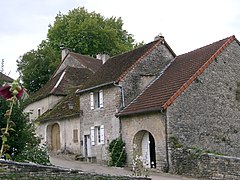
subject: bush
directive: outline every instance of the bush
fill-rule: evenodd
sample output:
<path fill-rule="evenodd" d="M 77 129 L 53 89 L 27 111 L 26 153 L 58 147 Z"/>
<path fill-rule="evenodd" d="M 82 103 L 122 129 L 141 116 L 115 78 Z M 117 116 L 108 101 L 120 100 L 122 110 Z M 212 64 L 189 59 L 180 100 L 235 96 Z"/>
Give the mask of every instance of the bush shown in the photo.
<path fill-rule="evenodd" d="M 125 144 L 122 140 L 123 139 L 118 138 L 116 139 L 115 139 L 109 144 L 108 151 L 110 157 L 109 164 L 111 166 L 123 167 L 125 165 L 126 161 L 126 157 Z"/>

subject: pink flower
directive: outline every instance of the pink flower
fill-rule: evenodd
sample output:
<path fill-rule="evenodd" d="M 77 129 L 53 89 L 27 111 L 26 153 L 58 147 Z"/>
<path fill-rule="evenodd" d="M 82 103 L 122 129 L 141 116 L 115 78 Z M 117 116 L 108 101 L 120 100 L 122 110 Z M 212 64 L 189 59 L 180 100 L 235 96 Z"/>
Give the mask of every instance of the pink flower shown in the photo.
<path fill-rule="evenodd" d="M 13 95 L 11 91 L 10 90 L 11 86 L 10 85 L 6 85 L 0 88 L 0 96 L 2 96 L 2 98 L 7 99 L 11 98 Z M 22 86 L 20 90 L 19 90 L 17 95 L 16 96 L 18 99 L 22 96 L 24 89 Z"/>

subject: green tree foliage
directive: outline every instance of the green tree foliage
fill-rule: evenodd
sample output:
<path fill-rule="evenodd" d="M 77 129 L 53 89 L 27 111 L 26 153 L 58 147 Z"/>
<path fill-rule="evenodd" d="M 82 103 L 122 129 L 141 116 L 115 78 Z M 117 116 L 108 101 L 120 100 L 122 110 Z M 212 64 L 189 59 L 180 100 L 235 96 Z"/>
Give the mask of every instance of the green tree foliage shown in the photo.
<path fill-rule="evenodd" d="M 7 142 L 10 147 L 10 149 L 6 153 L 10 154 L 13 160 L 26 161 L 31 161 L 36 163 L 45 164 L 49 163 L 48 155 L 47 154 L 44 148 L 40 147 L 40 139 L 36 136 L 34 127 L 33 126 L 29 121 L 28 117 L 24 114 L 23 113 L 21 103 L 13 107 L 13 111 L 11 117 L 12 121 L 16 124 L 13 127 L 14 131 L 9 131 L 10 134 L 8 138 L 8 142 Z M 9 104 L 6 100 L 1 97 L 0 98 L 0 129 L 6 127 L 6 120 L 5 122 L 4 117 L 5 111 L 9 109 Z M 0 138 L 0 145 L 2 143 Z M 40 154 L 41 156 L 37 155 Z M 35 152 L 37 153 L 32 153 Z M 28 156 L 25 155 L 27 154 Z"/>
<path fill-rule="evenodd" d="M 109 164 L 111 166 L 123 167 L 125 165 L 126 161 L 126 157 L 125 144 L 122 140 L 123 139 L 118 138 L 116 139 L 115 139 L 109 144 L 108 151 L 110 157 Z"/>
<path fill-rule="evenodd" d="M 49 26 L 48 35 L 48 39 L 51 45 L 55 49 L 59 49 L 60 46 L 64 46 L 71 49 L 76 52 L 83 54 L 94 56 L 100 53 L 110 54 L 110 56 L 118 54 L 132 49 L 134 45 L 134 40 L 131 34 L 130 34 L 125 30 L 123 30 L 123 22 L 121 18 L 112 17 L 110 18 L 105 18 L 98 13 L 93 12 L 89 13 L 86 9 L 82 8 L 77 8 L 70 11 L 66 16 L 60 13 L 56 16 L 54 24 Z"/>
<path fill-rule="evenodd" d="M 41 41 L 43 42 L 39 45 L 37 50 L 32 50 L 26 53 L 17 60 L 18 71 L 20 72 L 21 78 L 23 82 L 24 87 L 30 92 L 34 92 L 42 87 L 49 79 L 53 73 L 57 66 L 57 65 L 60 61 L 60 57 L 59 53 L 52 49 L 46 41 Z"/>
<path fill-rule="evenodd" d="M 60 50 L 62 46 L 70 49 L 74 52 L 95 57 L 96 55 L 101 53 L 108 54 L 111 56 L 134 49 L 134 41 L 133 36 L 123 29 L 123 22 L 121 18 L 112 17 L 110 18 L 106 18 L 95 12 L 89 12 L 83 8 L 77 8 L 70 11 L 65 15 L 61 13 L 57 14 L 54 24 L 49 26 L 47 37 L 39 46 L 37 50 L 32 50 L 21 56 L 17 62 L 19 72 L 24 85 L 30 92 L 35 92 L 47 82 L 60 62 Z"/>

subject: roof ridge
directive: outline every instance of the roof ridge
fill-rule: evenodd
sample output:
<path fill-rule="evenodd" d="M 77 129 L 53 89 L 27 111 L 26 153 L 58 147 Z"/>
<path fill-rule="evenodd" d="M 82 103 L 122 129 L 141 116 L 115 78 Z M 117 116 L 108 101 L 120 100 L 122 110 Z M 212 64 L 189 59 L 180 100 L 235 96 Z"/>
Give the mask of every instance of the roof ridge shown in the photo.
<path fill-rule="evenodd" d="M 121 74 L 116 80 L 115 82 L 118 83 L 129 71 L 133 69 L 136 65 L 137 64 L 145 57 L 157 46 L 163 41 L 165 40 L 163 39 L 158 39 L 160 40 L 156 40 L 155 44 L 146 52 L 133 63 L 127 70 L 122 73 Z M 153 40 L 152 44 L 154 42 Z M 138 49 L 137 47 L 136 49 Z M 126 53 L 128 53 L 127 51 Z M 125 54 L 124 52 L 123 54 Z"/>
<path fill-rule="evenodd" d="M 235 39 L 235 37 L 234 35 L 229 37 L 216 42 L 210 44 L 197 49 L 195 50 L 201 49 L 201 48 L 206 47 L 215 43 L 222 41 L 226 39 L 225 43 L 205 62 L 194 74 L 194 75 L 189 78 L 189 80 L 182 85 L 168 100 L 163 106 L 162 105 L 163 109 L 165 109 L 170 105 L 171 105 L 174 100 L 192 83 L 197 77 L 203 73 L 203 72 L 213 61 L 230 43 Z M 196 50 L 190 51 L 192 52 Z"/>

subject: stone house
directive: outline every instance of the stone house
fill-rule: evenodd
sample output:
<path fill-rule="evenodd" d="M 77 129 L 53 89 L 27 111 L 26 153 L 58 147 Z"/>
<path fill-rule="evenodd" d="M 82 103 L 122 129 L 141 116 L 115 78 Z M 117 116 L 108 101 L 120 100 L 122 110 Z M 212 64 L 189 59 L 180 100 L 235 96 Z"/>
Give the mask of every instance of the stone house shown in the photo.
<path fill-rule="evenodd" d="M 128 52 L 112 57 L 106 61 L 92 77 L 83 87 L 76 91 L 80 98 L 80 132 L 81 154 L 90 161 L 96 161 L 100 163 L 106 162 L 108 157 L 107 150 L 109 143 L 114 139 L 120 137 L 122 128 L 119 119 L 114 115 L 118 113 L 126 106 L 137 96 L 141 93 L 143 89 L 157 77 L 168 65 L 175 56 L 175 54 L 164 39 L 163 37 L 158 37 L 156 40 L 143 46 Z"/>
<path fill-rule="evenodd" d="M 240 88 L 240 43 L 233 35 L 231 37 L 224 39 L 174 58 L 165 70 L 138 96 L 119 113 L 116 114 L 120 119 L 122 137 L 126 144 L 127 158 L 128 164 L 132 163 L 133 158 L 132 154 L 134 149 L 143 157 L 143 161 L 145 166 L 167 171 L 171 168 L 171 153 L 174 148 L 181 147 L 204 150 L 231 156 L 240 157 L 240 100 L 239 96 Z"/>
<path fill-rule="evenodd" d="M 69 136 L 70 139 L 66 139 L 66 132 L 69 128 L 65 126 L 66 122 L 73 118 L 72 123 L 75 122 L 76 114 L 72 114 L 70 117 L 65 111 L 61 110 L 62 115 L 57 114 L 55 109 L 58 109 L 60 105 L 66 105 L 66 99 L 68 102 L 68 104 L 77 105 L 73 106 L 76 108 L 78 103 L 76 104 L 72 95 L 66 96 L 70 93 L 75 94 L 71 91 L 75 88 L 78 87 L 87 81 L 92 75 L 102 64 L 101 60 L 71 52 L 66 49 L 62 49 L 62 60 L 59 66 L 49 81 L 40 89 L 29 97 L 26 101 L 26 106 L 23 112 L 29 113 L 30 120 L 34 121 L 38 118 L 37 125 L 37 134 L 42 138 L 43 142 L 47 142 L 49 146 L 50 150 L 57 151 L 67 150 L 66 145 L 71 144 L 69 148 L 76 153 L 76 146 L 77 140 Z M 79 127 L 74 129 L 74 138 L 79 132 Z M 75 109 L 73 109 L 68 112 L 74 112 Z M 56 115 L 54 119 L 53 115 Z M 75 125 L 71 126 L 74 128 Z M 70 98 L 72 100 L 67 100 Z"/>

